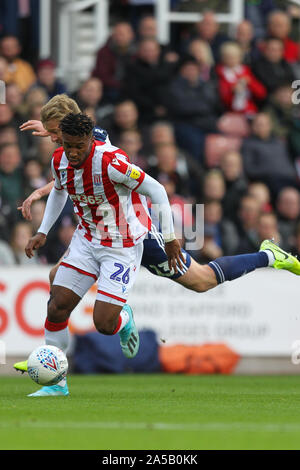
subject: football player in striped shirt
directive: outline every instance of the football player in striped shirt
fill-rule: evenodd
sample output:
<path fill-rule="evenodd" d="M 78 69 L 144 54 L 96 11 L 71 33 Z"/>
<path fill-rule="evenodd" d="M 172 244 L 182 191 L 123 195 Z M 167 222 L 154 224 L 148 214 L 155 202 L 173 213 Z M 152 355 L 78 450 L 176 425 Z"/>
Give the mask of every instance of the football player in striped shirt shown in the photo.
<path fill-rule="evenodd" d="M 119 333 L 121 347 L 125 356 L 131 358 L 137 354 L 139 346 L 139 337 L 130 306 L 125 302 L 138 274 L 143 250 L 143 240 L 151 227 L 151 221 L 145 197 L 150 197 L 154 207 L 158 208 L 157 214 L 160 219 L 170 269 L 176 269 L 184 260 L 179 243 L 175 237 L 171 208 L 164 187 L 138 167 L 129 163 L 126 153 L 110 144 L 97 141 L 93 136 L 93 121 L 83 113 L 69 113 L 60 123 L 63 145 L 54 152 L 51 163 L 54 185 L 48 198 L 42 223 L 36 234 L 28 242 L 25 251 L 29 258 L 33 257 L 33 252 L 45 244 L 48 233 L 60 214 L 69 196 L 73 203 L 79 222 L 68 250 L 60 264 L 52 284 L 45 325 L 45 342 L 65 350 L 68 344 L 68 318 L 81 299 L 94 283 L 98 281 L 98 288 L 93 315 L 94 325 L 99 332 L 108 335 Z M 66 380 L 57 385 L 44 387 L 29 396 L 65 395 L 69 394 Z"/>

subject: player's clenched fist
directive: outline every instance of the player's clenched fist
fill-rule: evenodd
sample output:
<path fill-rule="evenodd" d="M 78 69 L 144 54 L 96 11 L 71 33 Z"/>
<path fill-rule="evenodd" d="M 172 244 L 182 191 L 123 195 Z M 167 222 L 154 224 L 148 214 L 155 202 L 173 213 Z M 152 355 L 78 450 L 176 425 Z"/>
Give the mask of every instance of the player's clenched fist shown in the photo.
<path fill-rule="evenodd" d="M 170 270 L 174 269 L 175 273 L 179 272 L 178 271 L 177 266 L 178 263 L 179 268 L 182 269 L 182 265 L 181 260 L 184 264 L 185 261 L 182 253 L 180 244 L 178 240 L 176 239 L 175 239 L 171 241 L 166 243 L 165 244 L 165 249 L 168 259 L 169 268 Z"/>
<path fill-rule="evenodd" d="M 25 252 L 28 258 L 32 258 L 34 255 L 34 250 L 36 250 L 43 246 L 45 243 L 47 238 L 45 234 L 41 233 L 38 233 L 32 237 L 28 242 L 25 248 Z"/>

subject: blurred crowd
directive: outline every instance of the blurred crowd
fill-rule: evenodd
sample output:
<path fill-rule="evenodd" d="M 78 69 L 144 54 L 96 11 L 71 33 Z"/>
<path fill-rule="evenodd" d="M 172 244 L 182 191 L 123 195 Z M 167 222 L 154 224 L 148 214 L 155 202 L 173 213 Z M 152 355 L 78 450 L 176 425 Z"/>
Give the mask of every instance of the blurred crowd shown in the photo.
<path fill-rule="evenodd" d="M 175 225 L 177 220 L 192 226 L 195 218 L 184 212 L 184 204 L 204 204 L 204 247 L 191 253 L 199 262 L 206 262 L 219 256 L 253 252 L 258 249 L 263 238 L 273 238 L 286 250 L 300 255 L 300 92 L 294 82 L 300 75 L 300 52 L 298 32 L 300 9 L 288 1 L 247 1 L 244 20 L 234 27 L 219 24 L 215 13 L 224 11 L 225 1 L 188 0 L 172 2 L 173 8 L 182 11 L 200 11 L 204 18 L 196 24 L 183 24 L 172 29 L 172 41 L 166 46 L 158 43 L 156 20 L 151 9 L 128 10 L 116 7 L 110 37 L 97 53 L 89 78 L 75 91 L 70 91 L 56 76 L 56 65 L 52 58 L 36 61 L 26 58 L 22 52 L 22 42 L 19 37 L 2 29 L 0 41 L 0 79 L 6 82 L 6 104 L 0 104 L 0 265 L 55 263 L 67 248 L 76 225 L 71 203 L 67 205 L 49 236 L 49 242 L 32 260 L 27 259 L 23 251 L 28 239 L 40 227 L 46 200 L 35 201 L 32 206 L 32 221 L 26 221 L 17 207 L 34 191 L 51 180 L 50 161 L 57 144 L 48 137 L 36 137 L 30 132 L 20 132 L 19 125 L 28 120 L 39 120 L 41 107 L 57 93 L 66 93 L 77 101 L 81 109 L 92 117 L 96 125 L 107 130 L 112 143 L 126 151 L 132 162 L 138 165 L 164 185 L 174 211 Z"/>

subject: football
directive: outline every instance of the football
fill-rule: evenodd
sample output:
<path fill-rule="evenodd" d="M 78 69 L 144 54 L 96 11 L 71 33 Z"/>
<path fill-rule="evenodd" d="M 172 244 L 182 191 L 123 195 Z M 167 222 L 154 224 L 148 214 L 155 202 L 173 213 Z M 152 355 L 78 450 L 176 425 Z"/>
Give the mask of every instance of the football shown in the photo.
<path fill-rule="evenodd" d="M 55 346 L 51 345 L 45 345 L 35 349 L 30 355 L 28 359 L 28 374 L 32 380 L 41 385 L 55 385 L 66 376 L 68 368 L 68 361 L 64 352 Z"/>

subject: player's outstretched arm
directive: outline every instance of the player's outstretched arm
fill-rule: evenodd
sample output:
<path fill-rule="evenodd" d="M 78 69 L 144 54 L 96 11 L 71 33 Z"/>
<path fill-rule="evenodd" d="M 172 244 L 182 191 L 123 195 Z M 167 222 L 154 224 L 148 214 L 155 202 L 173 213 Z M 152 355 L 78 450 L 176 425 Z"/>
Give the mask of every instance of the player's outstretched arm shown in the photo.
<path fill-rule="evenodd" d="M 17 209 L 22 211 L 22 214 L 24 218 L 28 220 L 32 220 L 31 211 L 31 206 L 33 202 L 38 200 L 45 196 L 47 196 L 51 191 L 54 185 L 54 180 L 46 185 L 34 191 L 22 204 L 22 206 L 19 206 Z"/>
<path fill-rule="evenodd" d="M 168 259 L 169 270 L 174 269 L 175 273 L 178 273 L 177 264 L 181 270 L 182 268 L 182 262 L 185 262 L 181 249 L 180 243 L 175 237 L 172 213 L 167 194 L 164 187 L 157 181 L 146 173 L 142 182 L 135 191 L 151 198 L 152 204 L 152 208 L 159 219 L 165 243 L 165 249 Z"/>
<path fill-rule="evenodd" d="M 26 255 L 30 258 L 34 255 L 33 251 L 44 245 L 46 241 L 47 235 L 49 231 L 56 221 L 64 207 L 68 197 L 68 193 L 64 190 L 59 190 L 54 187 L 51 191 L 47 202 L 45 210 L 43 219 L 40 227 L 37 231 L 37 234 L 32 237 L 29 241 L 25 249 Z"/>
<path fill-rule="evenodd" d="M 31 130 L 33 131 L 32 134 L 36 136 L 45 137 L 46 137 L 50 135 L 46 129 L 43 126 L 42 122 L 37 120 L 29 120 L 25 122 L 19 127 L 21 131 L 27 131 Z"/>

